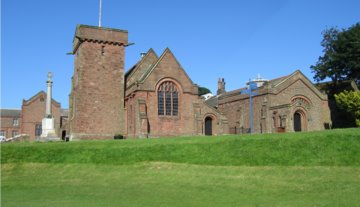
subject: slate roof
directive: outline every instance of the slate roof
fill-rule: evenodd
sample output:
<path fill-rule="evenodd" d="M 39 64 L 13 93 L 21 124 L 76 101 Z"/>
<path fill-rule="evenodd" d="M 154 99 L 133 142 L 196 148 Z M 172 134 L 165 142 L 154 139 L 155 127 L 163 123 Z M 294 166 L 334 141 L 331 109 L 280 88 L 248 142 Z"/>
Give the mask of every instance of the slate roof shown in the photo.
<path fill-rule="evenodd" d="M 216 108 L 218 105 L 218 96 L 214 96 L 212 97 L 207 100 L 205 100 L 205 103 L 210 106 Z"/>
<path fill-rule="evenodd" d="M 171 55 L 178 65 L 180 70 L 182 70 L 185 75 L 191 83 L 191 84 L 195 85 L 190 78 L 186 72 L 176 58 L 169 48 L 166 48 L 160 57 L 157 56 L 157 55 L 151 47 L 146 54 L 146 55 L 140 59 L 137 63 L 126 72 L 125 77 L 126 88 L 127 92 L 131 91 L 131 88 L 136 84 L 140 83 L 140 84 L 145 82 L 145 81 L 150 75 L 157 67 L 162 61 L 166 55 Z"/>
<path fill-rule="evenodd" d="M 157 61 L 159 59 L 157 55 L 152 48 L 150 48 L 144 57 L 143 57 L 133 66 L 125 73 L 125 79 L 127 84 L 131 84 L 133 80 L 134 81 L 138 81 L 140 80 L 143 73 L 147 73 L 147 71 L 149 71 Z M 151 59 L 150 55 L 156 58 L 153 60 L 151 60 Z M 132 81 L 129 80 L 132 79 Z"/>
<path fill-rule="evenodd" d="M 276 78 L 268 81 L 266 84 L 267 85 L 274 87 L 281 83 L 285 80 L 290 76 L 293 74 L 281 77 Z"/>
<path fill-rule="evenodd" d="M 69 110 L 67 109 L 60 109 L 60 116 L 68 116 L 69 112 Z"/>
<path fill-rule="evenodd" d="M 21 115 L 21 109 L 0 109 L 0 116 L 3 117 L 20 117 Z"/>
<path fill-rule="evenodd" d="M 313 92 L 323 99 L 326 99 L 326 95 L 322 94 L 312 83 L 311 81 L 298 70 L 296 70 L 296 71 L 289 75 L 273 79 L 268 81 L 262 86 L 258 88 L 259 94 L 257 95 L 265 94 L 275 90 L 280 87 L 280 88 L 284 85 L 289 84 L 288 82 L 293 76 L 300 75 L 304 77 L 306 81 L 305 82 Z M 245 89 L 247 88 L 242 88 L 238 89 L 222 93 L 222 94 L 215 96 L 205 102 L 212 107 L 217 107 L 219 102 L 219 101 L 226 102 L 225 98 L 226 99 L 231 97 L 232 98 L 237 96 L 241 97 L 245 95 L 241 94 L 241 90 Z"/>

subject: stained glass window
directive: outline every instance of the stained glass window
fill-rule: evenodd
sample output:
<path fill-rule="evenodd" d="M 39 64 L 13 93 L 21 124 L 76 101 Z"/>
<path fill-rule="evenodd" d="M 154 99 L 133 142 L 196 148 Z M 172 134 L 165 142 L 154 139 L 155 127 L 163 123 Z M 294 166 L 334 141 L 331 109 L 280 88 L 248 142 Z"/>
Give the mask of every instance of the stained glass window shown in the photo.
<path fill-rule="evenodd" d="M 169 81 L 167 81 L 162 83 L 158 89 L 158 115 L 175 116 L 179 115 L 178 114 L 178 109 L 179 105 L 178 100 L 178 90 L 176 86 L 173 82 Z"/>
<path fill-rule="evenodd" d="M 161 91 L 159 91 L 158 94 L 158 115 L 164 115 L 164 93 Z"/>

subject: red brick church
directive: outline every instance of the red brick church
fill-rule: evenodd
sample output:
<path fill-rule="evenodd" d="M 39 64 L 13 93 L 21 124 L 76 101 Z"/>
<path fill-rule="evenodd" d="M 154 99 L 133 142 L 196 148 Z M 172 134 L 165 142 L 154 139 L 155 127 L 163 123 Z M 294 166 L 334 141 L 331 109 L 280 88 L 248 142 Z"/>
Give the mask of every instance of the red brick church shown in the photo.
<path fill-rule="evenodd" d="M 221 92 L 210 101 L 206 102 L 198 96 L 198 88 L 187 74 L 172 52 L 168 48 L 159 56 L 151 49 L 125 74 L 124 69 L 124 58 L 125 48 L 128 44 L 128 31 L 106 28 L 80 25 L 76 28 L 76 32 L 73 44 L 73 53 L 75 57 L 75 65 L 70 98 L 69 118 L 70 132 L 70 139 L 74 140 L 83 139 L 112 139 L 117 133 L 129 137 L 149 137 L 176 136 L 205 135 L 214 135 L 234 133 L 246 133 L 249 126 L 249 96 L 241 93 L 237 90 L 230 92 L 225 92 L 225 88 L 218 88 Z M 264 81 L 259 87 L 260 92 L 254 99 L 254 109 L 253 120 L 255 133 L 289 132 L 294 131 L 321 130 L 330 124 L 330 114 L 326 95 L 321 93 L 299 70 L 292 74 L 272 81 Z"/>
<path fill-rule="evenodd" d="M 159 57 L 152 48 L 132 67 L 125 73 L 124 69 L 125 49 L 129 44 L 127 31 L 123 30 L 83 25 L 77 25 L 73 42 L 74 70 L 70 95 L 68 112 L 60 108 L 60 104 L 53 100 L 53 104 L 56 129 L 59 137 L 69 136 L 70 140 L 99 139 L 113 139 L 115 135 L 122 135 L 127 138 L 146 138 L 176 136 L 236 134 L 249 133 L 250 125 L 249 95 L 242 92 L 244 88 L 227 92 L 225 88 L 225 81 L 221 78 L 218 83 L 218 95 L 206 101 L 198 96 L 198 87 L 187 74 L 172 52 L 167 48 Z M 272 80 L 256 79 L 257 89 L 257 94 L 252 97 L 253 103 L 253 108 L 252 120 L 254 133 L 269 133 L 322 130 L 331 126 L 331 122 L 327 96 L 319 91 L 299 70 L 289 75 Z M 14 111 L 1 109 L 1 133 L 30 133 L 33 141 L 38 135 L 42 117 L 45 112 L 45 106 L 42 101 L 47 94 L 41 92 L 23 103 L 23 110 Z M 16 123 L 20 122 L 13 130 L 10 125 Z"/>
<path fill-rule="evenodd" d="M 124 50 L 128 43 L 127 38 L 127 31 L 79 25 L 76 30 L 73 46 L 73 53 L 75 57 L 75 66 L 70 97 L 69 115 L 70 135 L 70 140 L 85 139 L 112 139 L 117 133 L 129 137 L 147 137 L 180 136 L 211 134 L 228 134 L 227 118 L 216 109 L 207 105 L 198 95 L 198 88 L 187 74 L 171 51 L 167 48 L 159 57 L 151 48 L 125 75 L 124 70 Z"/>

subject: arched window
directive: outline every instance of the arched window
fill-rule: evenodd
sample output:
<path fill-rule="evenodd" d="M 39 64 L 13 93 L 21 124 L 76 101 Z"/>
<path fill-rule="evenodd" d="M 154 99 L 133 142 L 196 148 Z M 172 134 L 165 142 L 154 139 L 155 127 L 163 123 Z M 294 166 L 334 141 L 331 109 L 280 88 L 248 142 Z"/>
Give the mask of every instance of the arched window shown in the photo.
<path fill-rule="evenodd" d="M 177 116 L 178 114 L 178 98 L 179 100 L 178 90 L 176 86 L 173 82 L 169 81 L 166 81 L 161 84 L 158 89 L 158 115 L 164 116 Z"/>

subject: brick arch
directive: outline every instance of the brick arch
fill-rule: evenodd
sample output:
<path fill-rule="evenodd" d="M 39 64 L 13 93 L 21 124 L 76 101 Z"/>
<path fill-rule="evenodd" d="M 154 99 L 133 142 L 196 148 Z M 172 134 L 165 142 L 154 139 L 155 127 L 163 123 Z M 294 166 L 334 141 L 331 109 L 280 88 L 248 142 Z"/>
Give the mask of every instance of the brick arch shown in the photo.
<path fill-rule="evenodd" d="M 290 100 L 290 104 L 294 107 L 305 107 L 306 109 L 310 109 L 312 106 L 313 105 L 310 99 L 303 95 L 297 95 L 293 96 Z"/>
<path fill-rule="evenodd" d="M 159 81 L 158 82 L 155 87 L 155 92 L 157 95 L 157 115 L 163 117 L 163 116 L 170 117 L 179 117 L 181 113 L 182 107 L 181 101 L 182 93 L 182 88 L 180 84 L 175 80 L 171 78 L 164 78 Z M 169 91 L 168 90 L 170 91 L 170 101 L 168 101 L 165 91 Z M 161 91 L 160 87 L 165 87 L 164 91 Z"/>
<path fill-rule="evenodd" d="M 294 132 L 295 131 L 307 131 L 308 127 L 308 114 L 305 108 L 301 107 L 298 107 L 294 108 L 291 119 L 292 119 L 292 124 Z M 300 129 L 298 129 L 298 124 L 300 125 Z M 299 121 L 301 122 L 299 123 L 295 123 Z M 299 116 L 301 117 L 296 117 Z M 300 120 L 297 120 L 298 119 Z"/>
<path fill-rule="evenodd" d="M 170 81 L 168 82 L 173 82 L 175 84 L 179 91 L 179 93 L 183 93 L 183 88 L 179 81 L 175 80 L 177 79 L 170 78 L 166 77 L 168 78 L 163 78 L 158 81 L 155 85 L 155 91 L 159 91 L 158 90 L 162 83 L 163 84 L 165 82 Z"/>
<path fill-rule="evenodd" d="M 217 130 L 216 128 L 216 124 L 218 121 L 217 116 L 215 114 L 211 113 L 208 113 L 203 116 L 203 135 L 215 135 Z M 209 119 L 211 119 L 211 132 L 212 133 L 208 134 L 208 127 L 210 127 L 210 126 L 206 125 L 209 123 Z"/>
<path fill-rule="evenodd" d="M 312 102 L 310 101 L 312 100 L 307 97 L 301 94 L 293 96 L 290 100 L 290 104 L 292 109 L 290 114 L 292 125 L 292 131 L 294 131 L 298 130 L 296 124 L 300 124 L 301 126 L 301 130 L 299 131 L 307 131 L 308 129 L 308 121 L 311 117 L 309 112 L 313 106 Z M 300 121 L 302 122 L 298 123 L 295 123 L 295 119 L 299 117 L 297 116 L 300 116 Z"/>
<path fill-rule="evenodd" d="M 203 120 L 204 121 L 207 117 L 211 117 L 213 120 L 217 121 L 217 116 L 213 113 L 206 113 L 205 115 L 204 113 Z"/>

